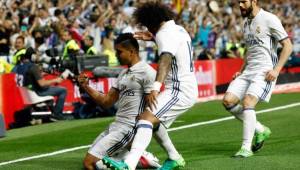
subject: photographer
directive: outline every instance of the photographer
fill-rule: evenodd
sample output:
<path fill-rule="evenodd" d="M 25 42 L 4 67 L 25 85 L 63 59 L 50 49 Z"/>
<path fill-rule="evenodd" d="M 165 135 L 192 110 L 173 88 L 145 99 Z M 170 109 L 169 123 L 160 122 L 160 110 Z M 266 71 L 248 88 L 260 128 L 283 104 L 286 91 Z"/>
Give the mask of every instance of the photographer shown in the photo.
<path fill-rule="evenodd" d="M 61 120 L 66 119 L 63 115 L 63 109 L 66 96 L 67 93 L 65 88 L 57 86 L 52 86 L 55 84 L 61 83 L 67 76 L 62 76 L 49 80 L 44 79 L 42 76 L 42 72 L 39 66 L 35 64 L 31 61 L 31 57 L 34 52 L 33 48 L 28 48 L 30 49 L 27 49 L 25 54 L 20 55 L 20 63 L 14 67 L 13 72 L 17 73 L 17 83 L 19 86 L 23 86 L 34 91 L 40 96 L 53 96 L 57 97 L 57 100 L 55 105 L 53 109 L 54 118 Z"/>

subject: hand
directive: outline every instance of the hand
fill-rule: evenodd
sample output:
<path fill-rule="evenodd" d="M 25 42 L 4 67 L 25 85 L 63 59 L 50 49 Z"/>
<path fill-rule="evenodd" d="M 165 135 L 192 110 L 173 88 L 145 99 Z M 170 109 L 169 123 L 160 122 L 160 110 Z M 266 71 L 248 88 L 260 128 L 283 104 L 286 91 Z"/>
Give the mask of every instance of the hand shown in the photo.
<path fill-rule="evenodd" d="M 268 71 L 266 74 L 265 79 L 267 81 L 275 81 L 277 78 L 279 74 L 279 71 L 275 70 L 270 70 L 272 71 Z"/>
<path fill-rule="evenodd" d="M 77 80 L 79 84 L 79 85 L 83 87 L 88 85 L 88 78 L 86 74 L 80 74 L 77 78 Z"/>
<path fill-rule="evenodd" d="M 241 72 L 237 72 L 233 75 L 233 79 L 236 79 L 240 74 L 241 76 Z"/>
<path fill-rule="evenodd" d="M 157 105 L 157 101 L 156 99 L 158 95 L 159 92 L 155 90 L 152 90 L 149 95 L 146 96 L 146 99 L 147 103 L 151 110 L 152 112 L 155 108 L 156 110 Z"/>
<path fill-rule="evenodd" d="M 138 39 L 139 40 L 150 41 L 154 39 L 154 37 L 152 33 L 148 31 L 143 31 L 145 32 L 135 32 L 134 34 L 134 38 Z"/>
<path fill-rule="evenodd" d="M 59 77 L 55 79 L 57 80 L 54 82 L 58 84 L 61 83 L 64 79 L 60 77 Z"/>

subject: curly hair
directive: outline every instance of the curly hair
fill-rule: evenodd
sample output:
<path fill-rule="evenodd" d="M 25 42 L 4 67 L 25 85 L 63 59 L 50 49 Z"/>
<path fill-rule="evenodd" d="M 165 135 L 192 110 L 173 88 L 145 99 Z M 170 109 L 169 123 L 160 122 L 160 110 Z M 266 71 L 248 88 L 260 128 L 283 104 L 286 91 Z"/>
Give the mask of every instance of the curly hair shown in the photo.
<path fill-rule="evenodd" d="M 137 24 L 142 24 L 140 25 L 145 26 L 149 29 L 147 30 L 158 30 L 162 22 L 172 20 L 175 18 L 175 13 L 167 6 L 159 2 L 150 1 L 142 4 L 139 6 L 138 7 L 133 14 L 133 16 Z"/>
<path fill-rule="evenodd" d="M 120 34 L 114 42 L 115 46 L 119 44 L 120 44 L 125 47 L 130 48 L 131 48 L 135 49 L 138 53 L 139 49 L 139 45 L 136 39 L 134 38 L 132 33 L 122 33 L 124 34 Z"/>

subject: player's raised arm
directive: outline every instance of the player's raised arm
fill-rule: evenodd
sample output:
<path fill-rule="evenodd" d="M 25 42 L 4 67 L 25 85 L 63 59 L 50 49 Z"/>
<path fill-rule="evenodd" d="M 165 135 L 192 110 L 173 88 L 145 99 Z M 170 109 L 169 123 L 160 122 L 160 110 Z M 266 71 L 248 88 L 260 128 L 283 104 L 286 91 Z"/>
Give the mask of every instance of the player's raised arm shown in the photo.
<path fill-rule="evenodd" d="M 117 89 L 113 88 L 110 89 L 108 93 L 109 94 L 102 94 L 97 91 L 89 86 L 88 83 L 88 79 L 86 75 L 85 74 L 81 74 L 78 78 L 78 80 L 80 87 L 82 87 L 83 90 L 88 93 L 91 98 L 98 104 L 105 108 L 109 108 L 118 100 L 119 96 L 119 92 Z"/>
<path fill-rule="evenodd" d="M 135 32 L 134 34 L 134 38 L 139 39 L 137 40 L 150 41 L 154 41 L 154 37 L 152 33 L 148 31 L 138 31 L 140 32 Z"/>

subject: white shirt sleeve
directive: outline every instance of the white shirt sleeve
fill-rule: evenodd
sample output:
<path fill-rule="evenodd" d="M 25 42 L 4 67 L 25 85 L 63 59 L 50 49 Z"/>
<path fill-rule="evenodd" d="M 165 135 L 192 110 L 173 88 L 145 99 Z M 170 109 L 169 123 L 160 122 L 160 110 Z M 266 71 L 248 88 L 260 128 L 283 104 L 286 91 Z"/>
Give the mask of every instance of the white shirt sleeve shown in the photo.
<path fill-rule="evenodd" d="M 277 16 L 273 15 L 272 16 L 271 18 L 270 16 L 269 22 L 269 26 L 271 35 L 279 41 L 284 39 L 288 37 L 288 35 L 283 26 L 280 20 Z"/>
<path fill-rule="evenodd" d="M 148 93 L 146 94 L 150 93 L 153 87 L 153 84 L 155 80 L 156 74 L 156 72 L 150 65 L 148 70 L 147 68 L 143 82 L 144 93 Z"/>
<path fill-rule="evenodd" d="M 176 53 L 179 47 L 180 42 L 178 41 L 178 37 L 176 40 L 176 36 L 172 36 L 170 33 L 163 31 L 158 33 L 155 39 L 158 47 L 158 54 L 161 55 L 161 53 L 166 52 L 168 52 L 175 56 Z"/>

